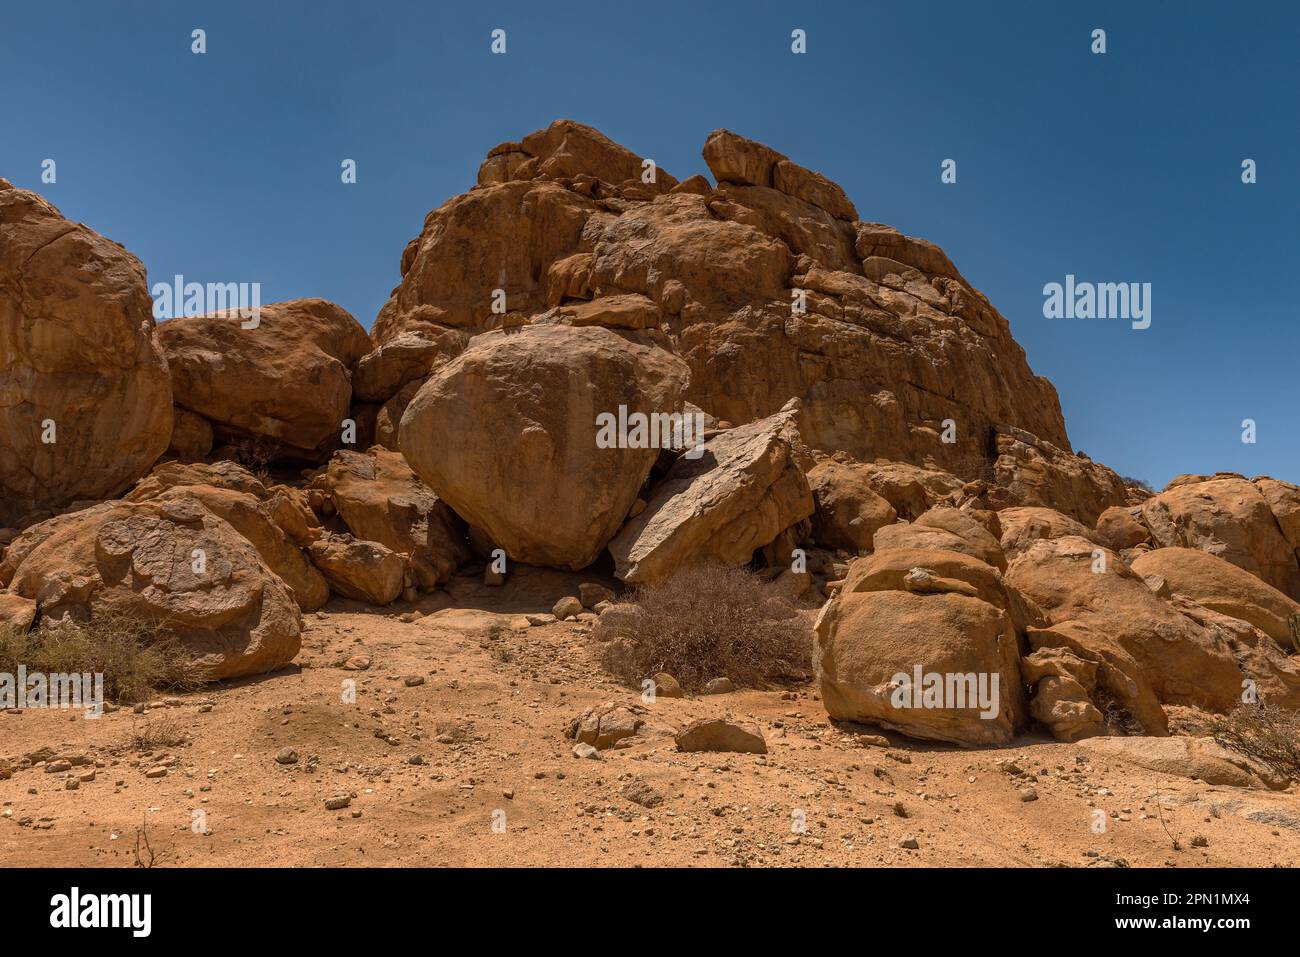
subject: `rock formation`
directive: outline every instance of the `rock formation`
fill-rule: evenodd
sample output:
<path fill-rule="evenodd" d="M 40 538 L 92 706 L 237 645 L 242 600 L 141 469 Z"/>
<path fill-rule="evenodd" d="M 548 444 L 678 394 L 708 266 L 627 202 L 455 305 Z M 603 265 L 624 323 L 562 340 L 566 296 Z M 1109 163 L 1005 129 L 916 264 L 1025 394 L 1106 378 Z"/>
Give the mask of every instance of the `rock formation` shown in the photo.
<path fill-rule="evenodd" d="M 143 265 L 125 249 L 84 226 L 70 223 L 51 203 L 0 178 L 0 528 L 39 518 L 78 500 L 95 500 L 118 494 L 141 476 L 167 448 L 172 428 L 171 391 L 166 361 L 153 343 L 154 324 Z"/>

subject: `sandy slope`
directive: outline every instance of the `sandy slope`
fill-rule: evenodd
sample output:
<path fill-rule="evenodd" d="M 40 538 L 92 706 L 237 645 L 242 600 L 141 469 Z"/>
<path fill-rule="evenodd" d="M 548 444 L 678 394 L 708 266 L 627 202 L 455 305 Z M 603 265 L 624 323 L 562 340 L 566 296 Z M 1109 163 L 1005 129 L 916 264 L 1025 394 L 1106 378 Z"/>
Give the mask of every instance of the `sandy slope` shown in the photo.
<path fill-rule="evenodd" d="M 12 760 L 43 746 L 93 762 L 95 779 L 66 790 L 68 773 L 29 767 L 0 782 L 0 865 L 130 866 L 142 823 L 163 866 L 533 865 L 1096 866 L 1121 860 L 1133 865 L 1294 865 L 1300 858 L 1300 795 L 1215 787 L 1099 760 L 1080 747 L 1030 738 L 1015 749 L 971 751 L 923 746 L 891 735 L 895 748 L 859 747 L 853 735 L 831 727 L 811 687 L 655 702 L 647 707 L 648 726 L 628 749 L 605 751 L 601 761 L 575 760 L 561 729 L 585 707 L 609 700 L 640 704 L 639 695 L 606 679 L 595 664 L 583 624 L 518 627 L 517 611 L 546 611 L 558 595 L 576 592 L 577 576 L 540 572 L 518 576 L 503 590 L 463 582 L 416 607 L 441 613 L 403 624 L 404 604 L 379 613 L 342 600 L 309 619 L 299 668 L 177 699 L 138 715 L 124 709 L 93 722 L 64 712 L 0 713 L 0 758 Z M 670 736 L 686 720 L 721 713 L 756 721 L 766 730 L 769 755 L 679 754 Z M 147 721 L 155 728 L 174 722 L 189 742 L 143 755 L 126 746 L 133 728 Z M 647 810 L 621 793 L 636 778 L 663 794 L 663 803 Z M 1008 758 L 1038 778 L 1017 780 L 998 768 Z M 363 653 L 372 659 L 368 671 L 344 671 L 344 660 Z M 325 798 L 354 793 L 348 809 L 325 810 Z M 1106 833 L 1093 833 L 1094 807 L 1108 812 Z M 300 756 L 296 764 L 277 764 L 275 754 L 288 746 Z M 356 704 L 341 700 L 346 679 L 356 679 Z M 146 770 L 173 761 L 164 778 L 146 778 Z M 194 833 L 194 811 L 203 811 L 208 834 Z M 806 833 L 791 832 L 796 810 L 805 814 Z M 495 811 L 504 811 L 504 832 L 493 831 Z M 1022 801 L 1025 787 L 1036 790 L 1038 800 Z M 910 835 L 918 849 L 899 846 Z"/>

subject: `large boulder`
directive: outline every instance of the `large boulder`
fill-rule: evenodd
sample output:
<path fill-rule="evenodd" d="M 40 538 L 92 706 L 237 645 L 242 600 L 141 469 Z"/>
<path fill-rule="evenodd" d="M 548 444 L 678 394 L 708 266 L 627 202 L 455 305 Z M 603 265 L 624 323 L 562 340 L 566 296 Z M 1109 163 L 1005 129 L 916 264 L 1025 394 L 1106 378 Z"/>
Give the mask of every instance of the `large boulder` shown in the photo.
<path fill-rule="evenodd" d="M 642 584 L 662 579 L 674 570 L 688 564 L 744 564 L 787 529 L 812 515 L 815 503 L 806 477 L 798 463 L 797 408 L 716 435 L 704 444 L 700 457 L 681 456 L 654 490 L 646 509 L 628 521 L 608 546 L 616 564 L 616 575 L 628 583 Z"/>
<path fill-rule="evenodd" d="M 849 464 L 826 458 L 807 473 L 816 508 L 812 522 L 814 540 L 823 547 L 858 552 L 871 550 L 873 536 L 879 528 L 893 523 L 898 518 L 894 506 L 873 490 L 862 470 Z"/>
<path fill-rule="evenodd" d="M 292 593 L 245 538 L 191 495 L 170 500 L 104 503 L 32 526 L 10 545 L 0 566 L 0 585 L 37 603 L 43 621 L 67 617 L 94 622 L 95 616 L 106 615 L 157 623 L 177 636 L 213 680 L 271 671 L 291 662 L 300 648 L 301 617 Z"/>
<path fill-rule="evenodd" d="M 314 460 L 322 448 L 340 440 L 351 405 L 351 368 L 372 349 L 368 335 L 356 320 L 340 307 L 321 299 L 300 299 L 262 306 L 255 328 L 235 310 L 217 314 L 174 318 L 159 325 L 157 336 L 171 368 L 175 405 L 210 421 L 218 442 L 259 445 L 266 455 Z"/>
<path fill-rule="evenodd" d="M 325 605 L 329 597 L 329 588 L 325 580 L 299 548 L 276 523 L 272 506 L 249 493 L 202 485 L 193 485 L 173 488 L 160 494 L 155 501 L 175 501 L 187 498 L 197 499 L 210 511 L 227 522 L 254 547 L 267 566 L 288 585 L 300 609 L 305 612 L 315 611 Z"/>
<path fill-rule="evenodd" d="M 138 479 L 167 448 L 172 430 L 171 388 L 166 362 L 153 341 L 154 323 L 143 265 L 126 250 L 83 225 L 72 223 L 43 198 L 0 179 L 0 527 L 12 526 L 29 513 L 56 510 L 76 501 L 111 497 Z"/>
<path fill-rule="evenodd" d="M 1237 475 L 1220 475 L 1200 482 L 1186 476 L 1184 483 L 1172 485 L 1142 504 L 1142 520 L 1150 528 L 1152 540 L 1160 547 L 1186 547 L 1204 550 L 1251 573 L 1294 599 L 1300 600 L 1300 568 L 1294 547 L 1286 538 L 1268 500 L 1256 485 Z M 1274 499 L 1280 499 L 1276 489 L 1271 489 Z"/>
<path fill-rule="evenodd" d="M 392 551 L 407 554 L 420 588 L 428 592 L 452 577 L 458 565 L 471 558 L 464 522 L 417 477 L 400 454 L 376 447 L 364 453 L 338 451 L 311 481 L 310 487 L 325 496 L 335 512 L 355 538 L 383 544 Z"/>
<path fill-rule="evenodd" d="M 660 451 L 655 448 L 600 448 L 598 415 L 652 416 L 677 412 L 688 373 L 680 360 L 657 346 L 638 343 L 606 329 L 544 324 L 482 335 L 424 384 L 403 414 L 398 444 L 412 468 L 460 517 L 482 530 L 515 561 L 580 569 L 593 561 L 622 524 Z"/>
<path fill-rule="evenodd" d="M 919 738 L 976 746 L 1009 744 L 1026 717 L 1020 680 L 1018 637 L 1009 614 L 979 598 L 949 592 L 925 594 L 906 591 L 888 590 L 845 593 L 829 602 L 817 620 L 814 661 L 821 697 L 832 719 L 876 724 Z"/>
<path fill-rule="evenodd" d="M 1197 549 L 1172 547 L 1156 549 L 1137 557 L 1130 567 L 1141 577 L 1156 576 L 1163 578 L 1172 592 L 1188 596 L 1204 607 L 1250 623 L 1265 633 L 1287 651 L 1296 651 L 1287 619 L 1300 614 L 1300 604 L 1248 572 L 1207 552 Z"/>

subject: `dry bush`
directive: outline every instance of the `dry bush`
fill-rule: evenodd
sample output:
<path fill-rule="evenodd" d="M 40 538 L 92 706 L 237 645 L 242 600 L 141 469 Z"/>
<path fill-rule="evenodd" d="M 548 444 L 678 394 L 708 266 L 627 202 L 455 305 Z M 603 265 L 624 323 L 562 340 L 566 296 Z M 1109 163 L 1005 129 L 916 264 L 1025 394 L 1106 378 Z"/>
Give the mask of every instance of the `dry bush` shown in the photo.
<path fill-rule="evenodd" d="M 19 632 L 10 628 L 0 628 L 0 672 L 15 674 L 21 664 L 30 672 L 103 674 L 105 699 L 122 704 L 147 700 L 160 690 L 179 691 L 196 690 L 209 680 L 205 669 L 196 664 L 178 639 L 167 633 L 160 624 L 124 614 L 98 614 L 88 622 L 65 620 L 44 623 L 32 632 Z"/>
<path fill-rule="evenodd" d="M 1261 699 L 1257 703 L 1241 705 L 1226 716 L 1215 716 L 1209 723 L 1208 730 L 1218 743 L 1231 750 L 1263 765 L 1282 777 L 1300 780 L 1300 712 L 1269 704 Z"/>
<path fill-rule="evenodd" d="M 610 673 L 633 685 L 661 671 L 673 675 L 686 690 L 698 689 L 711 679 L 725 676 L 738 686 L 754 687 L 807 674 L 811 658 L 811 628 L 793 602 L 747 569 L 717 566 L 685 567 L 661 582 L 636 588 L 627 603 L 620 603 L 599 617 L 594 636 L 605 643 L 600 663 Z"/>
<path fill-rule="evenodd" d="M 179 747 L 189 742 L 189 736 L 183 729 L 180 721 L 175 714 L 164 712 L 163 713 L 146 716 L 143 721 L 133 723 L 126 745 L 131 750 L 142 753 Z"/>

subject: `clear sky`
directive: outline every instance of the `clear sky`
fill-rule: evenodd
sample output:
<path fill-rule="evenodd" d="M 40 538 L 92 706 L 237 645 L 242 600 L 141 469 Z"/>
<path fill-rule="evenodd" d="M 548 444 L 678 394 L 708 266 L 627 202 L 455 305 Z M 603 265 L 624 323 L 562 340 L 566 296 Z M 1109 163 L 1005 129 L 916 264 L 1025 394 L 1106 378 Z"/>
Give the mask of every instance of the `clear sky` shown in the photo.
<path fill-rule="evenodd" d="M 1296 276 L 1300 237 L 1300 4 L 1293 2 L 815 2 L 436 2 L 53 0 L 5 5 L 0 41 L 6 103 L 0 129 L 0 176 L 45 195 L 68 215 L 119 241 L 144 261 L 152 283 L 182 272 L 189 281 L 260 281 L 263 302 L 317 295 L 344 305 L 368 328 L 398 277 L 399 256 L 429 210 L 468 188 L 487 149 L 564 117 L 588 123 L 681 178 L 705 169 L 699 150 L 709 131 L 724 126 L 773 146 L 842 184 L 863 216 L 938 243 L 1008 319 L 1034 370 L 1056 383 L 1075 448 L 1158 487 L 1177 473 L 1232 470 L 1300 481 Z M 1082 281 L 1152 283 L 1152 327 L 1138 332 L 1122 321 L 1045 320 L 1043 286 L 1068 274 Z M 340 162 L 357 160 L 358 184 L 341 185 Z M 507 30 L 507 54 L 490 54 L 490 31 Z M 807 54 L 789 52 L 794 28 L 807 30 Z M 207 30 L 207 54 L 190 53 L 194 28 Z M 39 181 L 46 157 L 57 160 L 57 184 Z M 940 163 L 957 160 L 957 183 L 940 182 Z M 1258 162 L 1258 183 L 1240 182 L 1245 158 Z M 1106 29 L 1107 53 L 1090 52 L 1093 29 Z M 1257 421 L 1257 443 L 1240 441 L 1245 418 Z"/>

